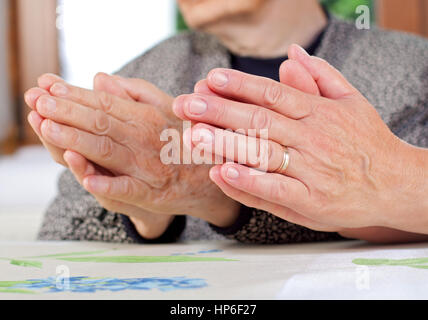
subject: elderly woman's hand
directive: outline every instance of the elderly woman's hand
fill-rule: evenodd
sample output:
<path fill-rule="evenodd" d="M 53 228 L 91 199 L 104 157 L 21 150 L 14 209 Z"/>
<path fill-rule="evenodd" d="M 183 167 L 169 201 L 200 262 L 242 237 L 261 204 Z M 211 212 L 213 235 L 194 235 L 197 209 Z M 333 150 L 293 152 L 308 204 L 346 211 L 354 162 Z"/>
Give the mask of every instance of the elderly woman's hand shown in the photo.
<path fill-rule="evenodd" d="M 161 215 L 149 212 L 141 208 L 119 201 L 108 198 L 108 195 L 103 196 L 93 195 L 101 206 L 110 211 L 125 214 L 131 219 L 140 235 L 147 239 L 157 238 L 163 234 L 173 219 L 174 215 Z M 93 175 L 112 175 L 109 171 L 95 165 L 80 155 L 74 152 L 65 150 L 47 142 L 43 138 L 41 132 L 41 125 L 44 119 L 35 110 L 29 114 L 28 120 L 33 129 L 56 162 L 69 168 L 74 175 L 77 181 L 83 186 L 84 179 Z M 150 92 L 147 87 L 143 85 L 138 87 L 138 93 L 145 95 L 134 94 L 134 99 L 128 92 L 123 85 L 128 84 L 132 81 L 110 76 L 100 73 L 94 79 L 94 89 L 97 91 L 103 91 L 131 101 L 145 102 L 138 99 L 148 98 L 156 103 L 155 92 Z M 45 89 L 49 89 L 49 83 L 43 83 L 39 84 L 46 90 L 39 87 L 31 89 L 25 94 L 25 100 L 31 109 L 36 110 L 36 105 L 40 96 L 51 94 Z M 57 81 L 63 80 L 54 75 L 49 76 L 41 77 L 40 80 Z M 130 90 L 131 94 L 135 91 Z"/>
<path fill-rule="evenodd" d="M 192 130 L 192 137 L 199 148 L 205 143 L 207 150 L 213 150 L 219 155 L 224 155 L 224 150 L 215 147 L 215 126 L 235 130 L 268 129 L 269 139 L 266 154 L 269 173 L 261 175 L 246 166 L 230 163 L 212 169 L 211 177 L 225 193 L 247 205 L 257 207 L 273 213 L 287 220 L 318 230 L 331 231 L 372 226 L 381 226 L 428 234 L 428 223 L 426 189 L 426 151 L 410 146 L 393 135 L 370 103 L 333 68 L 321 59 L 309 56 L 299 48 L 295 47 L 288 52 L 305 67 L 316 81 L 322 97 L 305 93 L 267 79 L 248 75 L 231 70 L 213 70 L 207 78 L 207 84 L 211 93 L 201 93 L 180 97 L 175 101 L 174 110 L 179 117 L 205 123 L 196 125 Z M 284 146 L 288 147 L 291 162 L 283 174 L 273 173 L 282 166 L 284 157 Z M 248 154 L 246 143 L 235 146 L 235 155 Z M 249 166 L 258 166 L 258 163 L 245 163 Z M 222 137 L 232 133 L 221 132 Z"/>
<path fill-rule="evenodd" d="M 232 224 L 236 218 L 239 206 L 236 202 L 228 198 L 208 178 L 209 167 L 186 165 L 180 166 L 163 164 L 160 159 L 160 151 L 165 143 L 160 141 L 161 132 L 167 128 L 181 128 L 181 121 L 174 116 L 171 109 L 173 99 L 152 85 L 137 79 L 117 79 L 122 82 L 127 82 L 127 92 L 136 100 L 144 96 L 146 103 L 136 101 L 99 91 L 92 91 L 74 87 L 51 75 L 45 75 L 39 79 L 39 86 L 49 94 L 40 95 L 35 104 L 35 111 L 41 120 L 39 133 L 45 144 L 59 154 L 65 150 L 70 150 L 95 164 L 100 168 L 107 169 L 110 174 L 90 174 L 81 180 L 84 187 L 95 196 L 131 205 L 147 211 L 162 214 L 187 214 L 199 217 L 218 226 L 226 226 Z"/>

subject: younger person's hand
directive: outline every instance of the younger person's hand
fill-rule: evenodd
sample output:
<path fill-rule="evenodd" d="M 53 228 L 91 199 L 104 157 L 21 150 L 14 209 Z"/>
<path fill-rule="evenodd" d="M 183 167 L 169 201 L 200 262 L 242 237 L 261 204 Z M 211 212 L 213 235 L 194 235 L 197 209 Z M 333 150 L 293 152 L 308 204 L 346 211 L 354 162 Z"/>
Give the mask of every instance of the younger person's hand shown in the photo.
<path fill-rule="evenodd" d="M 271 212 L 289 221 L 317 230 L 332 231 L 373 226 L 381 226 L 428 234 L 427 218 L 418 204 L 424 201 L 423 164 L 420 157 L 421 150 L 408 145 L 393 135 L 372 106 L 340 73 L 321 59 L 310 57 L 295 46 L 289 52 L 309 73 L 315 81 L 321 95 L 303 93 L 288 86 L 269 80 L 240 73 L 235 71 L 222 69 L 211 72 L 207 79 L 208 92 L 178 97 L 173 108 L 179 117 L 205 123 L 196 125 L 191 134 L 199 147 L 204 148 L 197 137 L 204 136 L 208 149 L 224 155 L 224 150 L 215 150 L 215 127 L 236 129 L 269 129 L 268 174 L 252 174 L 253 170 L 245 166 L 231 163 L 211 169 L 211 177 L 227 194 L 236 199 L 244 199 L 243 203 Z M 282 166 L 284 146 L 288 147 L 291 160 L 286 172 L 273 173 Z M 238 146 L 234 154 L 248 154 L 247 146 Z M 199 107 L 194 109 L 195 101 Z M 255 164 L 245 163 L 249 167 Z"/>

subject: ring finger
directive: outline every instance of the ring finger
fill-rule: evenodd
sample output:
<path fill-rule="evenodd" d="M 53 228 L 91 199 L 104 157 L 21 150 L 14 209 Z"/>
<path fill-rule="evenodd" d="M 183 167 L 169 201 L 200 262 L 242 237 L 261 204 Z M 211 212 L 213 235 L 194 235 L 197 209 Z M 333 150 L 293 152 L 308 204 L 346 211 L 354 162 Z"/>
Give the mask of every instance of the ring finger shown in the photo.
<path fill-rule="evenodd" d="M 210 177 L 213 182 L 217 184 L 222 191 L 228 196 L 243 204 L 248 207 L 260 209 L 271 213 L 280 218 L 292 223 L 300 225 L 314 230 L 328 232 L 334 232 L 339 229 L 336 227 L 327 225 L 317 222 L 298 213 L 288 208 L 265 200 L 233 187 L 224 181 L 221 175 L 221 167 L 217 166 L 212 168 L 210 171 Z"/>
<path fill-rule="evenodd" d="M 207 153 L 213 154 L 221 158 L 251 167 L 266 172 L 278 172 L 284 164 L 285 147 L 273 141 L 256 138 L 227 130 L 223 130 L 206 124 L 197 124 L 191 130 L 191 139 L 193 146 Z M 286 169 L 280 172 L 288 176 L 295 177 L 300 173 L 304 172 L 305 168 L 303 168 L 304 161 L 299 152 L 292 148 L 287 148 L 290 161 Z M 186 136 L 185 141 L 191 141 Z"/>

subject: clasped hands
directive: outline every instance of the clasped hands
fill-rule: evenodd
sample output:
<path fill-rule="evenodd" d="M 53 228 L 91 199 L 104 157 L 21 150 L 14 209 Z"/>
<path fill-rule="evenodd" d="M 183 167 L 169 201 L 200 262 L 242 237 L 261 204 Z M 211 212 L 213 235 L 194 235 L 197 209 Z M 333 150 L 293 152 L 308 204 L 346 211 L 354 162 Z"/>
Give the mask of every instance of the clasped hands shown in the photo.
<path fill-rule="evenodd" d="M 110 210 L 128 215 L 132 218 L 139 232 L 147 238 L 154 238 L 162 234 L 176 214 L 191 214 L 219 226 L 230 226 L 238 216 L 240 203 L 267 211 L 288 221 L 319 231 L 334 231 L 357 237 L 368 227 L 392 228 L 412 232 L 427 233 L 427 222 L 410 218 L 422 216 L 417 207 L 418 170 L 417 155 L 418 149 L 407 144 L 393 135 L 373 107 L 337 70 L 321 59 L 307 55 L 303 49 L 295 45 L 289 48 L 289 58 L 280 68 L 280 82 L 225 69 L 215 69 L 203 80 L 196 84 L 195 93 L 174 99 L 144 80 L 128 79 L 100 74 L 95 79 L 94 92 L 70 86 L 56 76 L 46 74 L 39 79 L 39 87 L 26 92 L 26 102 L 33 110 L 29 116 L 29 122 L 55 160 L 70 168 L 83 187 L 97 198 L 101 205 Z M 241 130 L 240 134 L 253 130 L 267 129 L 268 135 L 266 154 L 268 161 L 267 174 L 253 174 L 253 163 L 237 163 L 238 159 L 226 159 L 225 164 L 213 166 L 201 165 L 163 165 L 159 158 L 161 148 L 160 133 L 165 128 L 181 128 L 179 119 L 191 121 L 195 124 L 190 131 L 183 133 L 194 147 L 203 148 L 207 146 L 215 153 L 216 129 Z M 288 148 L 291 162 L 283 174 L 275 173 L 283 161 L 284 147 Z M 246 145 L 238 144 L 235 154 L 248 152 Z M 404 176 L 414 182 L 411 187 L 403 183 Z M 238 133 L 225 132 L 231 136 Z"/>

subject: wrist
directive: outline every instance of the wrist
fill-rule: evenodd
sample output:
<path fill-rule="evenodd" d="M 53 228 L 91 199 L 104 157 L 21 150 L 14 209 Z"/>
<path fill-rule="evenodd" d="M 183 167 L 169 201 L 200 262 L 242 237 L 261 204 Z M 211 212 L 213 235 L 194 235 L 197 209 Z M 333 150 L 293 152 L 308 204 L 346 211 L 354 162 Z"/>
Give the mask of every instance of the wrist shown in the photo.
<path fill-rule="evenodd" d="M 386 225 L 393 228 L 406 231 L 424 234 L 428 234 L 428 150 L 410 145 L 402 141 L 399 152 L 402 156 L 397 158 L 397 167 L 395 170 L 396 174 L 394 179 L 392 179 L 391 188 L 394 191 L 391 197 L 390 209 L 392 213 L 391 218 Z"/>
<path fill-rule="evenodd" d="M 413 203 L 414 207 L 411 216 L 414 226 L 411 231 L 424 234 L 428 234 L 428 149 L 418 148 L 420 147 L 411 146 L 413 154 L 413 162 L 414 172 L 413 185 L 410 186 L 414 201 Z"/>
<path fill-rule="evenodd" d="M 228 199 L 221 204 L 222 205 L 217 204 L 213 210 L 204 210 L 204 212 L 201 216 L 199 209 L 199 217 L 204 220 L 213 225 L 220 228 L 226 228 L 232 226 L 237 220 L 239 216 L 240 212 L 241 204 L 231 199 Z"/>
<path fill-rule="evenodd" d="M 168 228 L 176 216 L 171 215 L 157 215 L 152 219 L 146 219 L 140 218 L 130 217 L 131 222 L 134 224 L 135 228 L 142 238 L 149 240 L 156 239 L 162 236 Z"/>

